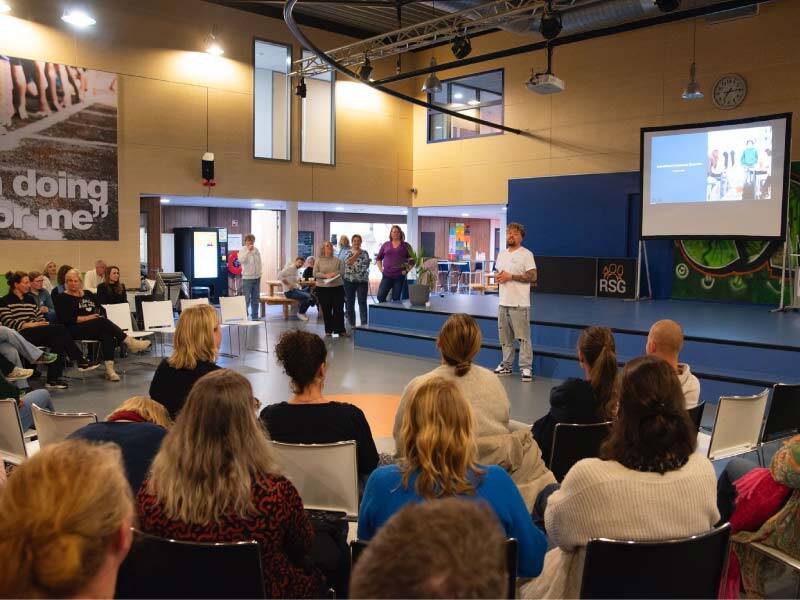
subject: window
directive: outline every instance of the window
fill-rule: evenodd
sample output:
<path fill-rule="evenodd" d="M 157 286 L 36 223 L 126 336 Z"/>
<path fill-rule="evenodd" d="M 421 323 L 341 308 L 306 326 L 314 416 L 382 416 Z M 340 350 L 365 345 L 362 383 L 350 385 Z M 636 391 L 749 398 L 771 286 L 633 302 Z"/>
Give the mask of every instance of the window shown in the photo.
<path fill-rule="evenodd" d="M 254 157 L 281 160 L 291 160 L 290 134 L 291 130 L 291 83 L 289 75 L 292 57 L 292 50 L 290 46 L 259 40 L 254 41 Z"/>
<path fill-rule="evenodd" d="M 498 124 L 503 124 L 503 99 L 504 73 L 501 69 L 442 81 L 442 90 L 435 94 L 428 94 L 429 102 L 441 105 L 451 110 Z M 428 143 L 499 134 L 503 132 L 493 127 L 478 124 L 445 114 L 429 108 L 428 115 Z"/>
<path fill-rule="evenodd" d="M 307 92 L 306 97 L 302 99 L 301 126 L 301 162 L 331 165 L 335 163 L 335 76 L 332 70 L 327 72 L 305 78 Z M 311 51 L 303 50 L 303 59 L 315 56 Z"/>

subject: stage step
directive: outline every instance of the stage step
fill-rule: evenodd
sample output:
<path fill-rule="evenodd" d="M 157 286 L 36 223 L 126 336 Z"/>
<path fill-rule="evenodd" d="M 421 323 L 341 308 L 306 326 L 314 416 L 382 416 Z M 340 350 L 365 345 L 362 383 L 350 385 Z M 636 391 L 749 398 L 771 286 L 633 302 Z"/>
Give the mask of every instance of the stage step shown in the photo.
<path fill-rule="evenodd" d="M 701 382 L 701 398 L 711 405 L 716 405 L 720 395 L 748 395 L 756 393 L 779 382 L 788 383 L 798 382 L 797 370 L 793 379 L 778 379 L 773 373 L 748 370 L 724 370 L 716 366 L 692 364 L 692 370 Z M 426 330 L 370 325 L 355 328 L 355 343 L 357 347 L 436 360 L 440 358 L 436 343 L 436 334 Z M 564 379 L 571 377 L 584 377 L 574 349 L 567 350 L 561 345 L 554 346 L 538 344 L 534 335 L 534 373 L 547 378 Z M 484 339 L 475 362 L 492 370 L 501 360 L 502 354 L 499 341 Z M 638 354 L 617 354 L 620 366 Z"/>

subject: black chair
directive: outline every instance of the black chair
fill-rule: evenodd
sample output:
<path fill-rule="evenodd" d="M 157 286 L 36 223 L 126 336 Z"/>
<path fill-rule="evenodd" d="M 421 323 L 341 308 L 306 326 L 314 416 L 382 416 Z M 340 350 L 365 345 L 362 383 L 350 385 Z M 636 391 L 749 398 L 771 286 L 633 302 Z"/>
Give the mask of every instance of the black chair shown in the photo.
<path fill-rule="evenodd" d="M 581 459 L 598 457 L 600 448 L 610 432 L 612 421 L 592 424 L 580 424 L 558 423 L 555 427 L 552 448 L 549 465 L 557 481 L 561 482 L 571 467 Z"/>
<path fill-rule="evenodd" d="M 516 596 L 516 585 L 518 565 L 518 541 L 514 538 L 508 538 L 505 545 L 507 577 L 507 598 L 513 600 Z M 356 539 L 350 542 L 351 552 L 351 571 L 363 552 L 367 548 L 368 542 Z"/>
<path fill-rule="evenodd" d="M 128 555 L 119 570 L 115 598 L 265 598 L 264 576 L 259 544 L 253 540 L 239 542 L 205 543 L 179 541 L 153 536 L 134 529 L 134 542 Z"/>
<path fill-rule="evenodd" d="M 699 431 L 702 420 L 703 412 L 705 404 L 705 401 L 702 401 L 695 406 L 687 410 L 692 421 L 695 427 L 695 431 Z"/>
<path fill-rule="evenodd" d="M 758 449 L 759 460 L 763 465 L 763 449 L 766 444 L 789 438 L 800 432 L 800 384 L 789 385 L 780 383 L 773 386 L 773 391 Z"/>
<path fill-rule="evenodd" d="M 621 540 L 591 539 L 587 546 L 583 572 L 580 598 L 717 598 L 722 575 L 727 562 L 730 532 L 730 524 L 727 523 L 704 534 L 682 539 L 654 542 L 637 542 Z"/>

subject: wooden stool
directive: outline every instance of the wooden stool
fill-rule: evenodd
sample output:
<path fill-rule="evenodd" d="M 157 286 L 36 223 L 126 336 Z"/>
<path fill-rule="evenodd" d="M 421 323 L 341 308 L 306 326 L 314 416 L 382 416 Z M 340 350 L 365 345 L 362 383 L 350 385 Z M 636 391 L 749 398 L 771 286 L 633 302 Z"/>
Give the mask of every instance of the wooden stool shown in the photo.
<path fill-rule="evenodd" d="M 299 304 L 297 300 L 281 296 L 271 295 L 269 296 L 263 296 L 259 298 L 260 306 L 260 312 L 263 317 L 265 314 L 267 305 L 282 305 L 283 309 L 284 319 L 289 319 L 289 310 L 290 306 L 294 306 Z"/>

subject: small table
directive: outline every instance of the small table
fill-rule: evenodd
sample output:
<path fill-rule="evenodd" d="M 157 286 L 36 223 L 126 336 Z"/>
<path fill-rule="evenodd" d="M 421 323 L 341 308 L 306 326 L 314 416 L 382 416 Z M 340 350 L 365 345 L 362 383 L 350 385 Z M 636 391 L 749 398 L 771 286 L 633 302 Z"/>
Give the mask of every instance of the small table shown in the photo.
<path fill-rule="evenodd" d="M 267 280 L 266 283 L 269 289 L 269 296 L 274 296 L 275 294 L 275 289 L 276 287 L 280 287 L 282 288 L 283 283 L 279 280 Z"/>

